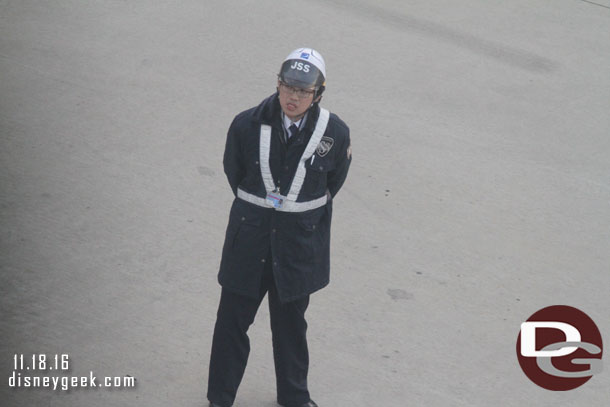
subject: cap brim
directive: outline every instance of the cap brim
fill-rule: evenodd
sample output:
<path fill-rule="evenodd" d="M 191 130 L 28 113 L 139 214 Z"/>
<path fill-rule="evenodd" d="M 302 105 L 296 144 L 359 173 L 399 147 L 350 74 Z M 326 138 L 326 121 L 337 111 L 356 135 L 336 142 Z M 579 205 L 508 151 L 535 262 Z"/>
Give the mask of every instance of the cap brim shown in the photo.
<path fill-rule="evenodd" d="M 318 68 L 311 64 L 304 65 L 301 61 L 292 60 L 286 62 L 283 66 L 279 76 L 282 81 L 291 86 L 308 89 L 309 88 L 316 88 L 322 86 L 324 82 L 324 77 Z"/>

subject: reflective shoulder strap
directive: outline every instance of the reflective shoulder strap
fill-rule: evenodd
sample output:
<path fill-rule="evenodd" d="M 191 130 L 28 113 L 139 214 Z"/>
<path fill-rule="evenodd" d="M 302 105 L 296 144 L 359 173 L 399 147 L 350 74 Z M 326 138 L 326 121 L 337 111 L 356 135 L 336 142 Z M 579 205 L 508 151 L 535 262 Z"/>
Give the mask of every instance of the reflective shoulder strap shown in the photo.
<path fill-rule="evenodd" d="M 261 125 L 260 136 L 259 159 L 261 174 L 267 193 L 273 192 L 276 188 L 274 183 L 270 169 L 269 162 L 270 149 L 271 137 L 271 126 L 263 124 Z"/>
<path fill-rule="evenodd" d="M 324 108 L 320 108 L 319 116 L 313 133 L 298 164 L 296 172 L 291 184 L 290 190 L 287 196 L 288 201 L 296 201 L 302 187 L 306 173 L 305 162 L 313 155 L 325 132 L 328 123 L 330 112 Z M 262 153 L 262 147 L 261 149 L 261 155 Z"/>

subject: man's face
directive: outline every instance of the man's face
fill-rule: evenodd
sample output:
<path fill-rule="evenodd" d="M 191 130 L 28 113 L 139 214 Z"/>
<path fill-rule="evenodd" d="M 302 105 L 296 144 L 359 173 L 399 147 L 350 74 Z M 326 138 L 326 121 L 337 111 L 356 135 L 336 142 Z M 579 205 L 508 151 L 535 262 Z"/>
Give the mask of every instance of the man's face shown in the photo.
<path fill-rule="evenodd" d="M 282 109 L 286 116 L 287 116 L 293 121 L 299 120 L 305 113 L 311 105 L 314 100 L 314 88 L 306 89 L 298 88 L 286 85 L 279 81 L 278 80 L 279 97 L 279 101 Z"/>

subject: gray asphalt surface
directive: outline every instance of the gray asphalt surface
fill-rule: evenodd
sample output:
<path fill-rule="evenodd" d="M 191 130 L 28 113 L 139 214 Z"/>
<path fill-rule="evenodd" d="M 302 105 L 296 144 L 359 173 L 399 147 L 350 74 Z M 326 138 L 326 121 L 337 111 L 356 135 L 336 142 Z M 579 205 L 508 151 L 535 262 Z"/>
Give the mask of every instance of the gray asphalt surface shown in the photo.
<path fill-rule="evenodd" d="M 275 75 L 284 56 L 298 46 L 318 48 L 327 61 L 328 89 L 321 104 L 341 117 L 351 126 L 354 159 L 348 181 L 335 201 L 331 286 L 313 296 L 309 310 L 310 391 L 320 406 L 607 406 L 610 401 L 610 370 L 606 370 L 575 391 L 550 393 L 529 381 L 517 363 L 515 346 L 520 324 L 538 309 L 555 304 L 575 305 L 597 322 L 603 338 L 610 342 L 610 1 L 386 0 L 274 1 L 60 1 L 0 0 L 0 217 L 1 221 L 0 322 L 1 406 L 207 406 L 205 396 L 210 345 L 219 293 L 216 275 L 232 195 L 221 168 L 226 130 L 233 116 L 275 91 Z M 136 389 L 13 389 L 8 386 L 15 354 L 70 354 L 70 375 L 133 376 L 138 380 Z M 268 313 L 264 304 L 251 331 L 252 355 L 235 405 L 242 407 L 276 406 Z"/>

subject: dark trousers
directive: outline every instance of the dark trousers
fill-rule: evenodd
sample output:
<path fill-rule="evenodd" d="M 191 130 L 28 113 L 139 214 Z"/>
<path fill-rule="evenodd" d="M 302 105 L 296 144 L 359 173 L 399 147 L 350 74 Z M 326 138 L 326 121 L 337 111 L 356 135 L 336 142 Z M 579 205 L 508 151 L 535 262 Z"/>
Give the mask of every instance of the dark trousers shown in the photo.
<path fill-rule="evenodd" d="M 280 302 L 271 269 L 267 266 L 263 276 L 259 298 L 253 299 L 233 293 L 223 288 L 217 315 L 211 353 L 207 396 L 209 400 L 223 407 L 232 406 L 245 370 L 250 349 L 250 345 L 247 331 L 253 321 L 264 296 L 268 292 L 268 296 L 276 377 L 277 397 L 278 403 L 289 406 L 303 404 L 310 400 L 307 384 L 309 357 L 306 336 L 307 324 L 305 318 L 305 313 L 309 303 L 309 296 L 302 299 L 286 303 Z M 272 262 L 268 258 L 267 265 Z"/>

